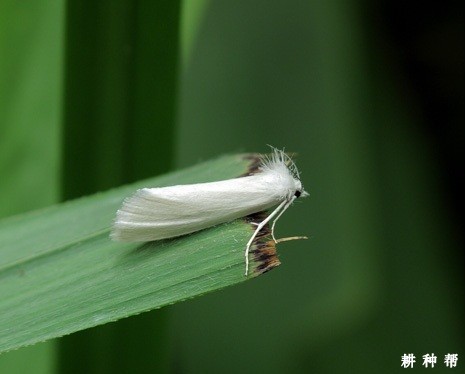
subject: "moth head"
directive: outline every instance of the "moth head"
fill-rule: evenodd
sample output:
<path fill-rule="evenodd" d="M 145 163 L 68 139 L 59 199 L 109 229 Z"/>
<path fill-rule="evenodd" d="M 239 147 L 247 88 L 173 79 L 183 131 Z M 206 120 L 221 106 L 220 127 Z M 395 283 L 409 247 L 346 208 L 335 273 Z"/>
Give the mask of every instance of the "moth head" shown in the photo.
<path fill-rule="evenodd" d="M 301 197 L 305 197 L 309 195 L 309 193 L 304 190 L 302 184 L 300 180 L 296 179 L 294 179 L 295 187 L 294 197 L 297 198 Z"/>

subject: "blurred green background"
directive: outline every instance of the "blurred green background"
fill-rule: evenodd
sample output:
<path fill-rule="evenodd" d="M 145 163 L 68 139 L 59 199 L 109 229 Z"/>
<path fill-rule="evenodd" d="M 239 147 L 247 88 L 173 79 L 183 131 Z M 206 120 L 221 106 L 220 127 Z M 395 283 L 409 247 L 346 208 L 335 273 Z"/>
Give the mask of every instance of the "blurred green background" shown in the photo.
<path fill-rule="evenodd" d="M 281 267 L 251 282 L 119 322 L 0 355 L 0 373 L 121 372 L 222 373 L 253 372 L 284 373 L 391 373 L 401 370 L 401 354 L 414 352 L 420 372 L 422 354 L 435 353 L 438 357 L 437 371 L 444 369 L 443 358 L 446 353 L 459 353 L 459 368 L 464 362 L 463 236 L 459 203 L 463 182 L 463 9 L 452 4 L 432 7 L 392 2 L 335 1 L 319 2 L 282 1 L 116 1 L 111 3 L 26 1 L 0 1 L 0 216 L 5 217 L 195 163 L 225 153 L 267 151 L 266 143 L 298 153 L 297 162 L 310 197 L 294 205 L 278 223 L 277 236 L 308 235 L 311 240 L 280 244 Z"/>

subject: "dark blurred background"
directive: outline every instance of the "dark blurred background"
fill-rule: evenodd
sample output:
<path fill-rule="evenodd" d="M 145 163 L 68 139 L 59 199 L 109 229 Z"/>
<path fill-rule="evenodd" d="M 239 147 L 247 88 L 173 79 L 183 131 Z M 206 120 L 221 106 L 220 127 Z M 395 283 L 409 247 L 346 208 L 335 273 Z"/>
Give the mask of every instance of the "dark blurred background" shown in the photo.
<path fill-rule="evenodd" d="M 371 24 L 379 31 L 373 35 L 382 43 L 384 51 L 401 70 L 402 79 L 412 91 L 411 96 L 419 108 L 418 112 L 420 131 L 424 131 L 429 140 L 433 156 L 437 159 L 440 165 L 440 178 L 445 188 L 450 192 L 446 194 L 448 208 L 455 216 L 453 221 L 462 222 L 463 212 L 460 205 L 464 178 L 463 160 L 464 120 L 464 49 L 463 45 L 464 37 L 463 9 L 460 2 L 444 2 L 438 7 L 431 4 L 424 4 L 420 7 L 414 3 L 381 2 L 371 10 L 372 20 L 379 20 L 379 24 Z"/>
<path fill-rule="evenodd" d="M 161 339 L 169 373 L 249 372 L 324 373 L 391 373 L 399 370 L 403 353 L 416 354 L 415 370 L 423 370 L 421 356 L 429 352 L 438 355 L 437 371 L 444 370 L 443 358 L 446 353 L 458 353 L 460 368 L 464 358 L 463 216 L 464 28 L 464 11 L 460 2 L 424 3 L 349 1 L 241 1 L 185 2 L 180 13 L 181 41 L 176 83 L 174 125 L 156 116 L 144 137 L 158 145 L 140 147 L 138 157 L 153 161 L 152 174 L 189 165 L 228 152 L 267 152 L 266 143 L 298 154 L 297 162 L 310 197 L 292 207 L 277 225 L 277 236 L 308 235 L 309 241 L 284 243 L 279 246 L 281 267 L 251 282 L 149 313 L 146 318 L 163 321 L 163 333 L 147 327 L 142 339 Z M 52 204 L 62 197 L 62 174 L 67 172 L 61 149 L 69 100 L 70 62 L 63 58 L 67 40 L 63 5 L 22 6 L 8 1 L 0 6 L 0 91 L 0 214 L 5 216 Z M 0 372 L 57 372 L 60 339 L 3 355 L 0 359 Z M 121 172 L 103 168 L 110 184 L 121 179 Z M 144 104 L 136 110 L 150 110 L 150 99 L 159 103 L 158 96 L 144 95 Z M 83 149 L 84 139 L 66 137 L 69 146 Z M 166 158 L 156 153 L 160 142 L 168 144 Z M 101 143 L 112 143 L 103 134 L 89 132 Z M 106 110 L 114 113 L 122 107 L 106 103 Z M 156 66 L 164 50 L 149 59 Z M 135 44 L 149 40 L 154 28 Z M 117 32 L 107 38 L 118 45 Z"/>

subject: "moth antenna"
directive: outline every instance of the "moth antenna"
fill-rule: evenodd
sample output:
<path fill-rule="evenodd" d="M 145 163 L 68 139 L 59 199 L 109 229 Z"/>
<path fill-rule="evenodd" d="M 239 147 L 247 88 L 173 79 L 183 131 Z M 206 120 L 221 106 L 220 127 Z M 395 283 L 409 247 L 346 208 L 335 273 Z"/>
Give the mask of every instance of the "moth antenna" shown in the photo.
<path fill-rule="evenodd" d="M 297 240 L 305 240 L 309 238 L 305 236 L 292 236 L 294 237 L 289 237 L 281 238 L 276 240 L 275 243 L 279 243 L 288 241 Z"/>

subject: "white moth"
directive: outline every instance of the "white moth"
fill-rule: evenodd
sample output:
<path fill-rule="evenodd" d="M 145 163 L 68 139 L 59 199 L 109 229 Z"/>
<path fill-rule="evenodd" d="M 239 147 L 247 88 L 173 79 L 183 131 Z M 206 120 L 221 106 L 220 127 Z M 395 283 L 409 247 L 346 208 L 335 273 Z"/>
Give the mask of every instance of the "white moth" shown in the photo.
<path fill-rule="evenodd" d="M 274 229 L 276 222 L 297 197 L 309 195 L 304 190 L 300 179 L 298 169 L 290 157 L 283 151 L 274 148 L 271 157 L 264 156 L 257 173 L 244 177 L 214 182 L 154 188 L 147 188 L 139 189 L 135 194 L 124 201 L 122 207 L 117 212 L 115 221 L 110 235 L 113 240 L 129 242 L 143 242 L 175 237 L 190 233 L 239 218 L 277 206 L 258 226 L 245 247 L 246 277 L 249 269 L 249 251 L 254 239 L 266 224 L 274 218 L 271 231 L 273 240 L 277 242 L 274 235 Z"/>

